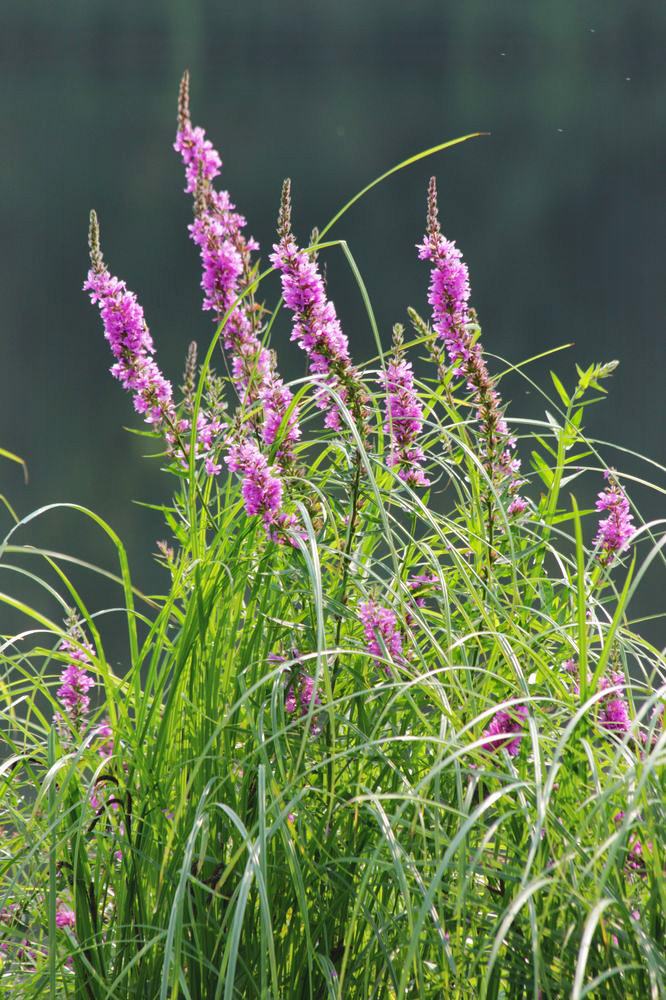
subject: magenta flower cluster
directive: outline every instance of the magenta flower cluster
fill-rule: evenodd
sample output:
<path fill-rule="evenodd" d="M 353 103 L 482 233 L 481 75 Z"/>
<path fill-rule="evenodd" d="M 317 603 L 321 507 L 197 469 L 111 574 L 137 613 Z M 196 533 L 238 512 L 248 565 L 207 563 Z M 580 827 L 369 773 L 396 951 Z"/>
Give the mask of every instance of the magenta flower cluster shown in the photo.
<path fill-rule="evenodd" d="M 631 878 L 646 876 L 646 863 L 650 856 L 653 850 L 653 841 L 648 841 L 645 847 L 634 830 L 629 835 L 627 847 L 627 854 L 625 864 L 625 868 L 626 874 Z M 613 819 L 617 826 L 621 825 L 625 817 L 625 812 L 621 810 L 614 815 Z M 638 919 L 639 914 L 634 910 L 634 919 Z"/>
<path fill-rule="evenodd" d="M 390 438 L 391 444 L 387 464 L 397 469 L 399 477 L 411 486 L 429 486 L 430 482 L 423 470 L 424 453 L 421 447 L 416 443 L 423 427 L 423 411 L 415 391 L 412 365 L 403 358 L 398 356 L 390 361 L 381 379 L 387 393 L 386 416 L 384 427 L 385 432 Z"/>
<path fill-rule="evenodd" d="M 599 559 L 602 564 L 609 565 L 615 558 L 628 544 L 635 532 L 632 516 L 628 499 L 611 471 L 607 470 L 604 474 L 609 483 L 608 487 L 599 493 L 596 502 L 596 509 L 601 512 L 606 512 L 608 516 L 600 521 L 593 544 L 599 547 Z"/>
<path fill-rule="evenodd" d="M 205 208 L 188 228 L 193 241 L 200 249 L 203 267 L 202 286 L 204 293 L 203 309 L 215 312 L 215 319 L 218 323 L 233 306 L 240 293 L 239 283 L 244 271 L 243 252 L 248 253 L 259 246 L 252 240 L 246 241 L 241 231 L 247 221 L 236 212 L 227 192 L 210 190 L 206 193 Z M 236 348 L 239 354 L 248 355 L 253 348 L 259 356 L 256 361 L 258 368 L 269 365 L 267 354 L 253 335 L 251 322 L 245 307 L 240 302 L 226 322 L 223 336 L 226 349 Z"/>
<path fill-rule="evenodd" d="M 23 963 L 23 971 L 32 972 L 36 971 L 37 962 L 45 957 L 44 950 L 33 947 L 30 939 L 25 936 L 13 941 L 6 939 L 3 932 L 3 940 L 0 940 L 0 965 L 4 966 L 8 960 L 10 964 Z M 16 929 L 23 926 L 25 916 L 21 911 L 19 903 L 11 903 L 0 908 L 0 926 L 4 925 L 9 929 Z M 7 971 L 3 967 L 3 979 L 7 979 Z M 13 978 L 11 970 L 8 977 Z"/>
<path fill-rule="evenodd" d="M 146 323 L 143 310 L 134 293 L 128 290 L 124 281 L 110 275 L 105 266 L 99 270 L 92 267 L 83 288 L 90 293 L 91 303 L 98 304 L 104 327 L 104 333 L 116 361 L 111 370 L 112 375 L 119 380 L 125 389 L 134 393 L 134 405 L 137 412 L 144 415 L 146 422 L 161 430 L 164 421 L 173 420 L 174 413 L 171 382 L 165 379 L 153 358 L 154 345 Z"/>
<path fill-rule="evenodd" d="M 630 725 L 629 709 L 623 693 L 624 679 L 622 672 L 612 670 L 609 675 L 600 678 L 600 690 L 609 692 L 600 703 L 598 716 L 599 724 L 606 730 L 623 736 L 629 731 Z M 572 689 L 574 694 L 579 694 L 580 688 L 578 664 L 572 657 L 562 662 L 562 667 L 572 679 Z M 588 673 L 588 685 L 592 679 Z"/>
<path fill-rule="evenodd" d="M 390 657 L 397 662 L 402 662 L 403 656 L 402 636 L 399 628 L 396 613 L 391 609 L 381 605 L 371 598 L 358 604 L 358 613 L 363 629 L 368 651 L 373 657 L 385 659 L 384 647 Z"/>
<path fill-rule="evenodd" d="M 206 181 L 211 181 L 219 175 L 222 164 L 221 159 L 210 140 L 205 138 L 205 131 L 199 127 L 193 127 L 188 119 L 182 120 L 179 115 L 179 127 L 174 147 L 176 151 L 180 153 L 186 168 L 186 193 L 195 194 L 199 177 Z"/>
<path fill-rule="evenodd" d="M 439 578 L 436 574 L 425 573 L 411 575 L 407 581 L 407 588 L 411 593 L 414 603 L 417 607 L 422 609 L 426 607 L 426 597 L 429 591 L 441 589 L 441 582 Z M 415 619 L 409 608 L 405 608 L 405 618 L 406 624 L 410 627 L 415 624 Z"/>
<path fill-rule="evenodd" d="M 579 682 L 579 669 L 577 661 L 573 658 L 568 658 L 562 662 L 562 667 L 565 672 L 571 679 L 572 689 L 574 694 L 579 694 L 580 689 Z"/>
<path fill-rule="evenodd" d="M 92 664 L 93 646 L 79 633 L 77 643 L 70 638 L 63 638 L 59 645 L 59 651 L 67 655 L 69 662 L 60 676 L 61 684 L 57 691 L 57 695 L 62 705 L 63 713 L 55 715 L 54 720 L 65 742 L 70 738 L 70 734 L 63 725 L 63 714 L 70 726 L 78 735 L 83 735 L 87 727 L 90 710 L 90 692 L 96 683 L 87 670 Z M 96 750 L 100 757 L 105 759 L 111 756 L 114 750 L 113 732 L 109 722 L 105 720 L 94 727 L 90 734 L 97 743 Z M 90 798 L 95 809 L 99 802 L 94 791 Z"/>
<path fill-rule="evenodd" d="M 97 726 L 93 732 L 93 736 L 104 741 L 96 749 L 101 758 L 108 758 L 114 753 L 114 742 L 112 729 L 108 721 L 104 721 Z"/>
<path fill-rule="evenodd" d="M 428 295 L 428 301 L 433 310 L 434 329 L 443 340 L 456 377 L 466 377 L 471 354 L 470 339 L 465 326 L 469 321 L 468 304 L 470 289 L 468 268 L 454 242 L 447 239 L 438 231 L 429 233 L 418 247 L 419 259 L 432 261 L 433 265 Z"/>
<path fill-rule="evenodd" d="M 301 435 L 297 406 L 286 416 L 294 398 L 291 392 L 276 372 L 271 354 L 262 344 L 255 332 L 248 311 L 236 303 L 242 287 L 241 279 L 244 273 L 241 255 L 237 247 L 241 240 L 240 227 L 245 221 L 229 209 L 221 208 L 226 199 L 211 191 L 208 198 L 214 207 L 202 214 L 189 228 L 194 242 L 200 247 L 203 270 L 202 286 L 205 292 L 204 309 L 214 309 L 218 323 L 229 312 L 223 331 L 224 347 L 231 354 L 232 373 L 236 384 L 241 390 L 241 403 L 246 404 L 258 403 L 263 411 L 261 430 L 264 443 L 270 447 L 276 440 L 281 424 L 286 421 L 280 443 L 280 458 L 293 458 L 293 445 Z M 256 243 L 244 243 L 245 251 L 256 248 Z"/>
<path fill-rule="evenodd" d="M 281 540 L 282 534 L 297 528 L 295 515 L 287 515 L 282 511 L 283 491 L 283 484 L 275 469 L 269 465 L 265 456 L 253 440 L 247 438 L 241 441 L 232 441 L 225 461 L 231 470 L 243 478 L 242 491 L 246 513 L 250 516 L 260 516 L 269 535 L 275 540 Z"/>
<path fill-rule="evenodd" d="M 59 904 L 56 913 L 56 926 L 59 928 L 68 927 L 74 929 L 76 922 L 75 914 L 72 909 L 62 904 Z"/>
<path fill-rule="evenodd" d="M 348 340 L 341 328 L 334 304 L 327 298 L 317 262 L 297 245 L 291 234 L 285 234 L 274 248 L 270 260 L 281 273 L 282 291 L 286 307 L 294 314 L 294 324 L 291 337 L 308 355 L 311 371 L 324 384 L 333 387 L 344 403 L 348 403 L 349 391 L 345 381 L 354 378 L 354 370 L 350 360 Z M 326 412 L 325 425 L 334 430 L 340 430 L 342 426 L 338 404 L 325 389 L 321 388 L 315 396 L 317 407 Z"/>
<path fill-rule="evenodd" d="M 528 711 L 526 706 L 513 706 L 509 711 L 502 709 L 497 711 L 488 727 L 484 730 L 482 735 L 485 740 L 487 749 L 493 752 L 501 748 L 505 749 L 510 756 L 515 756 L 519 753 L 521 741 L 524 734 L 523 730 Z"/>
<path fill-rule="evenodd" d="M 57 695 L 62 704 L 65 715 L 75 731 L 81 731 L 86 724 L 90 706 L 89 691 L 95 686 L 95 682 L 86 669 L 91 665 L 93 652 L 92 646 L 87 641 L 76 644 L 69 639 L 63 638 L 59 645 L 60 652 L 66 654 L 70 661 L 60 675 L 61 685 L 58 689 Z"/>
<path fill-rule="evenodd" d="M 604 729 L 622 736 L 628 732 L 630 727 L 630 720 L 628 706 L 622 692 L 624 681 L 622 673 L 615 671 L 608 677 L 602 677 L 600 683 L 601 690 L 609 691 L 609 695 L 601 701 L 599 711 L 599 723 Z M 612 692 L 612 688 L 621 689 Z"/>
<path fill-rule="evenodd" d="M 658 703 L 652 710 L 649 724 L 651 732 L 647 732 L 644 730 L 639 731 L 639 738 L 646 750 L 654 750 L 664 731 L 665 713 L 665 707 L 663 703 Z"/>

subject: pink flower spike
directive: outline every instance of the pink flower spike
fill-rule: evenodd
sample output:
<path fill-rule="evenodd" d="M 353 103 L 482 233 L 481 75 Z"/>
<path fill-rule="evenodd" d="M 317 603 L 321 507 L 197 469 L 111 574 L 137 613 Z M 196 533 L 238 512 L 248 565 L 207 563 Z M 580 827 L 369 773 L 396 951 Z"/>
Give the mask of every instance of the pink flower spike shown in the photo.
<path fill-rule="evenodd" d="M 324 287 L 317 265 L 306 253 L 298 248 L 293 237 L 288 235 L 275 245 L 270 260 L 282 273 L 282 291 L 286 307 L 294 313 L 294 325 L 291 337 L 309 356 L 311 372 L 336 389 L 341 398 L 346 402 L 346 390 L 339 377 L 339 369 L 352 372 L 347 338 L 342 331 L 333 303 L 326 298 Z M 337 404 L 327 392 L 320 390 L 316 397 L 317 406 L 326 412 L 326 424 L 333 430 L 342 427 Z"/>
<path fill-rule="evenodd" d="M 232 441 L 225 461 L 230 469 L 242 477 L 242 492 L 246 513 L 250 516 L 261 516 L 267 533 L 272 540 L 280 543 L 286 535 L 295 544 L 293 536 L 301 532 L 294 514 L 287 514 L 282 510 L 283 492 L 283 483 L 276 469 L 270 465 L 254 441 L 248 438 L 240 442 Z"/>
<path fill-rule="evenodd" d="M 629 502 L 624 492 L 612 472 L 608 469 L 604 474 L 609 483 L 608 487 L 598 494 L 596 505 L 598 511 L 604 511 L 608 513 L 608 517 L 600 521 L 597 533 L 593 541 L 594 547 L 599 546 L 598 558 L 602 565 L 610 565 L 615 558 L 627 545 L 635 533 Z"/>
<path fill-rule="evenodd" d="M 391 445 L 387 463 L 390 467 L 396 467 L 400 478 L 411 486 L 429 486 L 430 482 L 422 468 L 424 457 L 423 451 L 415 442 L 420 434 L 423 424 L 423 412 L 414 388 L 414 382 L 411 364 L 399 356 L 390 361 L 386 371 L 379 380 L 383 385 L 387 393 L 386 414 L 384 426 L 385 433 L 390 436 Z"/>
<path fill-rule="evenodd" d="M 58 689 L 57 695 L 63 705 L 65 714 L 74 729 L 80 733 L 85 727 L 90 706 L 90 698 L 88 693 L 95 685 L 95 680 L 86 672 L 86 668 L 92 664 L 93 647 L 89 643 L 83 640 L 77 645 L 68 638 L 63 638 L 59 645 L 59 650 L 67 655 L 70 661 L 60 675 L 61 685 Z"/>
<path fill-rule="evenodd" d="M 209 140 L 205 138 L 205 131 L 199 127 L 193 128 L 190 122 L 186 122 L 178 132 L 173 148 L 180 153 L 186 168 L 186 178 L 187 182 L 185 191 L 193 194 L 196 190 L 198 175 L 203 176 L 205 180 L 212 180 L 219 174 L 222 163 L 220 156 Z"/>
<path fill-rule="evenodd" d="M 293 315 L 293 325 L 291 337 L 308 356 L 310 370 L 321 387 L 315 394 L 315 401 L 318 408 L 325 412 L 324 425 L 333 431 L 342 430 L 342 416 L 338 403 L 324 387 L 329 386 L 350 410 L 360 425 L 364 419 L 364 394 L 359 376 L 350 359 L 348 339 L 343 332 L 333 303 L 328 298 L 315 256 L 299 248 L 291 232 L 290 182 L 286 180 L 283 187 L 279 225 L 280 242 L 274 245 L 270 260 L 281 274 L 282 290 L 285 306 Z"/>
<path fill-rule="evenodd" d="M 189 421 L 178 422 L 171 383 L 164 377 L 154 358 L 155 351 L 142 308 L 133 292 L 129 291 L 124 282 L 110 275 L 101 254 L 98 221 L 93 211 L 90 220 L 90 245 L 92 266 L 83 287 L 90 293 L 91 302 L 99 307 L 106 339 L 116 360 L 110 371 L 126 390 L 133 393 L 134 408 L 154 430 L 163 433 L 167 443 L 169 454 L 185 468 L 189 468 Z M 213 433 L 221 428 L 200 412 L 197 427 L 198 436 L 196 458 L 208 453 L 212 446 Z"/>
<path fill-rule="evenodd" d="M 181 83 L 179 102 L 178 131 L 174 148 L 181 154 L 186 170 L 186 191 L 195 195 L 195 219 L 189 228 L 191 238 L 200 250 L 202 266 L 203 309 L 212 311 L 216 326 L 226 317 L 222 335 L 224 347 L 230 356 L 232 370 L 242 405 L 259 403 L 263 412 L 263 424 L 258 420 L 252 422 L 267 446 L 273 446 L 281 424 L 283 429 L 277 457 L 279 463 L 284 464 L 294 459 L 293 445 L 300 437 L 298 406 L 285 418 L 294 396 L 277 373 L 275 357 L 262 343 L 256 332 L 256 308 L 250 296 L 240 297 L 248 285 L 252 268 L 251 253 L 260 248 L 254 239 L 244 236 L 245 218 L 237 212 L 227 191 L 216 191 L 211 184 L 220 172 L 221 159 L 201 128 L 192 128 L 189 109 L 189 79 L 186 73 Z M 210 461 L 207 466 L 208 475 L 217 475 L 218 466 Z"/>
<path fill-rule="evenodd" d="M 442 235 L 438 215 L 436 183 L 434 176 L 430 182 L 428 194 L 428 220 L 426 236 L 418 248 L 419 258 L 431 262 L 431 271 L 428 300 L 432 308 L 434 330 L 444 342 L 453 376 L 464 378 L 476 407 L 483 464 L 493 486 L 507 498 L 507 512 L 510 517 L 520 517 L 527 508 L 527 502 L 517 494 L 524 481 L 519 476 L 520 461 L 512 456 L 517 442 L 509 432 L 502 408 L 502 401 L 488 370 L 480 343 L 475 338 L 468 305 L 470 290 L 468 270 L 459 249 Z"/>
<path fill-rule="evenodd" d="M 294 667 L 289 684 L 286 690 L 284 703 L 285 711 L 289 714 L 293 714 L 298 711 L 301 718 L 305 717 L 310 712 L 310 707 L 314 702 L 314 709 L 321 705 L 321 699 L 319 693 L 315 691 L 315 681 L 312 676 L 302 671 L 298 667 Z M 311 723 L 310 732 L 316 736 L 322 730 L 315 711 Z M 271 653 L 268 660 L 275 663 L 284 662 L 288 658 L 279 654 Z M 291 658 L 296 660 L 299 656 L 299 652 L 294 646 L 291 651 Z"/>

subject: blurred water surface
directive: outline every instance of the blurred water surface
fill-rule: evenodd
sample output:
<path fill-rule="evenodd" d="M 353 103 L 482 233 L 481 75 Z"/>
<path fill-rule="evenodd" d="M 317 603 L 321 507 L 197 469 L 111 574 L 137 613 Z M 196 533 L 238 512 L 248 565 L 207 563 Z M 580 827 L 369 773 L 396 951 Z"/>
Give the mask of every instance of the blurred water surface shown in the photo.
<path fill-rule="evenodd" d="M 543 0 L 538 4 L 509 0 L 338 0 L 332 3 L 188 0 L 134 2 L 2 0 L 0 77 L 3 135 L 0 181 L 3 257 L 3 340 L 2 445 L 22 455 L 29 463 L 29 484 L 3 463 L 1 489 L 21 515 L 52 501 L 77 501 L 99 512 L 124 539 L 140 586 L 158 590 L 164 581 L 150 555 L 163 531 L 159 515 L 130 501 L 161 502 L 167 486 L 156 462 L 145 460 L 146 441 L 123 432 L 122 425 L 139 426 L 119 385 L 108 374 L 109 356 L 97 316 L 80 289 L 87 266 L 86 227 L 90 206 L 99 211 L 106 261 L 141 297 L 164 370 L 177 384 L 190 338 L 206 346 L 212 326 L 200 309 L 198 260 L 185 232 L 191 213 L 173 143 L 178 80 L 185 65 L 191 70 L 193 120 L 204 125 L 225 160 L 222 179 L 266 253 L 272 241 L 281 179 L 292 176 L 296 234 L 305 241 L 313 225 L 322 225 L 349 196 L 386 168 L 419 150 L 472 130 L 492 133 L 394 176 L 350 212 L 333 235 L 347 239 L 364 276 L 385 340 L 408 303 L 425 310 L 426 268 L 416 260 L 414 246 L 424 230 L 426 178 L 438 175 L 444 231 L 459 243 L 468 261 L 486 349 L 514 362 L 572 340 L 576 346 L 550 362 L 570 384 L 575 363 L 620 358 L 609 402 L 591 412 L 590 433 L 664 459 L 663 327 L 666 310 L 664 207 L 666 152 L 666 7 L 661 0 Z M 22 531 L 21 536 L 111 567 L 114 555 L 106 537 L 72 512 L 55 512 Z M 339 250 L 326 255 L 329 285 L 358 361 L 374 352 L 360 297 Z M 515 415 L 542 415 L 543 404 L 525 383 L 513 380 L 506 388 Z M 284 324 L 277 340 L 281 370 L 291 378 L 303 371 Z M 118 600 L 108 588 L 82 574 L 82 585 L 93 608 Z M 654 517 L 664 511 L 658 497 L 640 494 L 641 505 Z M 640 611 L 647 614 L 663 605 L 663 592 L 644 596 Z M 644 476 L 628 456 L 608 454 L 616 463 Z M 274 276 L 265 293 L 278 295 Z"/>

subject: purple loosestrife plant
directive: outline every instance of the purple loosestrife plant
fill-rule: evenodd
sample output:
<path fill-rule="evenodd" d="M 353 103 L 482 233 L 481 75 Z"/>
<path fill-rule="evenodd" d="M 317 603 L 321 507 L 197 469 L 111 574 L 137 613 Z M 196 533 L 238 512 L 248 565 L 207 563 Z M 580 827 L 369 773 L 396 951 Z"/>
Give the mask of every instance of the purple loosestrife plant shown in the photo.
<path fill-rule="evenodd" d="M 598 714 L 598 722 L 605 730 L 616 733 L 620 736 L 626 735 L 630 728 L 630 720 L 629 709 L 623 693 L 624 683 L 624 677 L 621 671 L 613 669 L 608 676 L 602 676 L 599 683 L 600 690 L 609 692 L 599 705 Z M 579 669 L 577 662 L 571 658 L 563 661 L 562 666 L 565 672 L 571 679 L 572 692 L 577 696 L 580 692 Z M 592 678 L 588 672 L 588 685 Z"/>
<path fill-rule="evenodd" d="M 283 186 L 278 227 L 279 242 L 274 245 L 270 260 L 281 273 L 282 291 L 286 307 L 292 312 L 295 321 L 291 337 L 308 356 L 310 370 L 320 384 L 333 388 L 352 413 L 360 429 L 365 425 L 365 395 L 359 374 L 351 362 L 347 337 L 343 332 L 333 303 L 327 298 L 323 281 L 315 258 L 298 247 L 291 231 L 291 203 L 290 182 L 287 178 Z M 325 423 L 328 428 L 338 431 L 343 428 L 338 402 L 322 387 L 315 396 L 317 406 L 326 413 Z"/>
<path fill-rule="evenodd" d="M 222 164 L 220 155 L 214 148 L 210 140 L 205 138 L 205 131 L 199 127 L 193 127 L 190 120 L 189 99 L 189 74 L 186 70 L 181 80 L 178 103 L 178 129 L 174 149 L 180 153 L 186 170 L 186 183 L 185 192 L 195 195 L 200 177 L 205 181 L 212 181 L 219 175 Z"/>
<path fill-rule="evenodd" d="M 469 378 L 469 363 L 472 358 L 471 338 L 467 329 L 470 320 L 468 303 L 470 295 L 469 273 L 461 252 L 452 241 L 448 240 L 442 235 L 438 218 L 436 183 L 434 176 L 430 181 L 428 205 L 428 228 L 422 244 L 417 247 L 419 259 L 431 261 L 433 266 L 428 296 L 428 301 L 433 311 L 434 329 L 445 345 L 454 376 Z"/>
<path fill-rule="evenodd" d="M 259 311 L 251 294 L 238 298 L 251 286 L 251 254 L 260 248 L 255 240 L 244 236 L 245 218 L 236 211 L 227 191 L 216 191 L 213 184 L 223 162 L 202 128 L 192 128 L 189 105 L 189 75 L 184 73 L 179 95 L 178 130 L 174 148 L 181 154 L 186 170 L 186 192 L 194 194 L 195 218 L 189 229 L 192 240 L 199 247 L 203 270 L 204 310 L 212 310 L 217 324 L 227 316 L 222 334 L 224 346 L 230 355 L 233 376 L 241 391 L 241 404 L 259 405 L 264 421 L 250 420 L 269 448 L 276 442 L 280 427 L 284 424 L 277 454 L 278 462 L 283 466 L 294 459 L 293 445 L 301 436 L 298 408 L 292 405 L 293 395 L 277 373 L 275 355 L 262 344 L 257 332 Z"/>
<path fill-rule="evenodd" d="M 599 547 L 598 558 L 602 565 L 610 565 L 618 554 L 626 547 L 634 534 L 633 520 L 628 499 L 611 470 L 606 470 L 604 475 L 608 482 L 608 487 L 599 493 L 596 502 L 596 507 L 598 511 L 607 513 L 607 517 L 601 520 L 593 544 Z"/>
<path fill-rule="evenodd" d="M 97 726 L 93 732 L 93 736 L 98 739 L 102 739 L 104 741 L 97 747 L 97 751 L 100 757 L 107 758 L 113 754 L 114 750 L 114 746 L 113 731 L 108 721 L 104 721 Z"/>
<path fill-rule="evenodd" d="M 104 333 L 116 360 L 110 371 L 121 383 L 126 390 L 133 392 L 135 408 L 155 430 L 164 433 L 169 453 L 184 468 L 188 467 L 190 419 L 178 419 L 171 384 L 163 375 L 154 359 L 155 348 L 142 309 L 134 293 L 128 290 L 124 281 L 110 275 L 102 256 L 97 218 L 94 210 L 91 214 L 89 240 L 92 265 L 83 288 L 90 293 L 91 302 L 98 305 L 104 326 Z M 223 426 L 217 419 L 210 420 L 200 411 L 197 420 L 196 449 L 195 458 L 204 460 L 207 475 L 218 474 L 221 468 L 214 460 L 215 441 Z"/>
<path fill-rule="evenodd" d="M 480 343 L 474 340 L 472 329 L 472 319 L 468 305 L 470 290 L 468 271 L 459 249 L 442 235 L 438 217 L 436 182 L 434 176 L 429 184 L 427 233 L 418 248 L 419 258 L 431 262 L 432 268 L 428 299 L 433 311 L 433 325 L 436 332 L 444 342 L 454 377 L 464 377 L 476 405 L 482 443 L 482 461 L 493 486 L 508 498 L 507 511 L 508 515 L 520 515 L 526 508 L 526 501 L 517 493 L 524 481 L 519 477 L 520 461 L 513 456 L 516 439 L 510 435 L 502 410 L 501 399 L 489 374 Z"/>
<path fill-rule="evenodd" d="M 651 713 L 648 731 L 642 730 L 639 733 L 639 738 L 644 748 L 648 751 L 654 750 L 664 731 L 665 709 L 666 706 L 662 703 L 654 706 Z"/>
<path fill-rule="evenodd" d="M 241 402 L 253 401 L 257 398 L 258 387 L 269 374 L 271 357 L 256 336 L 248 310 L 240 303 L 234 305 L 241 291 L 241 279 L 243 275 L 243 260 L 236 244 L 242 240 L 247 253 L 254 244 L 246 244 L 240 231 L 246 221 L 234 211 L 227 197 L 205 190 L 205 182 L 200 178 L 197 195 L 196 218 L 189 228 L 192 240 L 200 249 L 203 270 L 204 310 L 212 310 L 216 324 L 228 313 L 222 335 L 225 348 L 230 354 L 233 376 L 243 391 Z"/>
<path fill-rule="evenodd" d="M 408 587 L 413 592 L 417 592 L 424 589 L 433 587 L 437 588 L 441 588 L 441 582 L 437 574 L 430 573 L 424 574 L 416 574 L 411 576 L 408 581 Z"/>
<path fill-rule="evenodd" d="M 390 440 L 390 449 L 387 461 L 389 467 L 396 468 L 400 479 L 412 486 L 427 487 L 430 483 L 422 467 L 425 455 L 417 442 L 423 426 L 423 411 L 414 387 L 414 381 L 411 363 L 405 360 L 402 348 L 402 328 L 397 324 L 394 330 L 394 354 L 380 380 L 387 394 L 384 429 Z"/>
<path fill-rule="evenodd" d="M 119 541 L 122 615 L 84 614 L 114 635 L 122 624 L 121 675 L 80 634 L 59 631 L 51 661 L 61 740 L 37 716 L 44 650 L 33 620 L 5 645 L 5 712 L 17 761 L 4 768 L 3 852 L 19 865 L 0 867 L 0 946 L 11 936 L 0 970 L 13 986 L 15 947 L 27 936 L 54 947 L 30 996 L 54 982 L 53 993 L 152 995 L 179 989 L 197 996 L 234 995 L 321 996 L 332 983 L 347 998 L 366 997 L 370 981 L 420 996 L 502 992 L 556 997 L 614 982 L 628 997 L 649 995 L 664 926 L 659 896 L 663 724 L 647 714 L 663 701 L 660 655 L 636 635 L 620 606 L 630 588 L 611 588 L 600 566 L 587 573 L 584 549 L 560 503 L 567 464 L 581 462 L 584 394 L 610 366 L 581 371 L 572 399 L 556 380 L 566 417 L 533 434 L 545 457 L 534 465 L 548 488 L 529 524 L 518 522 L 502 537 L 503 513 L 521 511 L 519 469 L 498 390 L 480 346 L 463 255 L 440 233 L 434 183 L 430 189 L 428 231 L 419 253 L 429 264 L 433 325 L 408 313 L 438 368 L 431 379 L 417 380 L 399 327 L 382 373 L 374 361 L 356 370 L 318 259 L 318 234 L 302 249 L 291 234 L 289 184 L 285 185 L 274 252 L 292 335 L 306 354 L 307 441 L 299 445 L 295 397 L 279 378 L 268 340 L 275 314 L 256 301 L 260 279 L 253 240 L 226 192 L 217 192 L 222 160 L 202 130 L 191 125 L 184 77 L 176 142 L 196 211 L 190 232 L 201 254 L 205 307 L 214 319 L 230 378 L 205 373 L 190 347 L 180 397 L 162 375 L 137 297 L 107 271 L 95 238 L 89 288 L 101 309 L 115 371 L 154 430 L 166 438 L 176 479 L 172 502 L 163 506 L 169 539 L 158 544 L 165 585 L 148 596 L 138 589 Z M 621 550 L 628 513 L 613 482 L 603 496 L 604 526 L 596 547 L 608 561 Z M 440 878 L 427 909 L 422 896 L 440 862 L 442 844 L 462 878 Z M 613 888 L 602 939 L 589 940 L 603 880 Z M 556 759 L 560 770 L 542 796 L 534 761 Z M 396 901 L 424 917 L 412 935 L 395 919 Z M 26 716 L 12 717 L 33 662 L 37 665 Z M 48 562 L 82 609 L 89 606 L 58 560 Z M 232 421 L 221 404 L 230 384 L 241 400 Z M 586 759 L 581 763 L 579 715 L 585 710 Z M 548 887 L 517 906 L 525 884 Z M 91 688 L 103 668 L 105 706 Z M 168 905 L 186 877 L 185 906 Z M 530 665 L 525 690 L 515 686 L 516 672 Z M 580 802 L 590 803 L 589 822 L 580 825 Z M 223 468 L 222 487 L 203 476 Z M 620 830 L 612 819 L 618 809 L 628 810 Z M 253 879 L 256 851 L 266 863 Z M 302 657 L 291 642 L 316 652 Z M 401 856 L 390 865 L 395 837 Z"/>

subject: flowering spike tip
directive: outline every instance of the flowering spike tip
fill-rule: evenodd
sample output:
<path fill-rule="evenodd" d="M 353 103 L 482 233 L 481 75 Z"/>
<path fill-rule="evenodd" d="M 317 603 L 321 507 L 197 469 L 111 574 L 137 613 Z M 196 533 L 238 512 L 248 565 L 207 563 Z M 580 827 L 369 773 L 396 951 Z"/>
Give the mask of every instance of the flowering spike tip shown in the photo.
<path fill-rule="evenodd" d="M 291 183 L 290 178 L 286 178 L 283 183 L 278 221 L 278 235 L 281 240 L 287 239 L 291 234 Z"/>
<path fill-rule="evenodd" d="M 315 262 L 317 262 L 319 254 L 318 253 L 317 246 L 319 239 L 319 229 L 315 226 L 312 230 L 310 237 L 310 247 L 314 248 L 311 252 L 311 259 Z"/>
<path fill-rule="evenodd" d="M 89 235 L 89 243 L 90 257 L 93 269 L 98 274 L 103 272 L 105 267 L 100 245 L 100 235 L 98 219 L 95 210 L 91 210 L 90 214 Z"/>
<path fill-rule="evenodd" d="M 185 69 L 180 83 L 178 101 L 178 127 L 179 131 L 183 131 L 190 123 L 189 94 L 189 70 Z"/>
<path fill-rule="evenodd" d="M 196 386 L 197 354 L 197 342 L 193 340 L 190 344 L 187 353 L 183 379 L 183 384 L 181 388 L 186 405 L 188 409 L 192 408 L 195 394 Z"/>
<path fill-rule="evenodd" d="M 428 190 L 428 204 L 427 227 L 428 235 L 432 238 L 436 237 L 440 232 L 440 226 L 438 216 L 437 189 L 436 182 L 436 178 L 432 176 L 429 183 Z"/>

